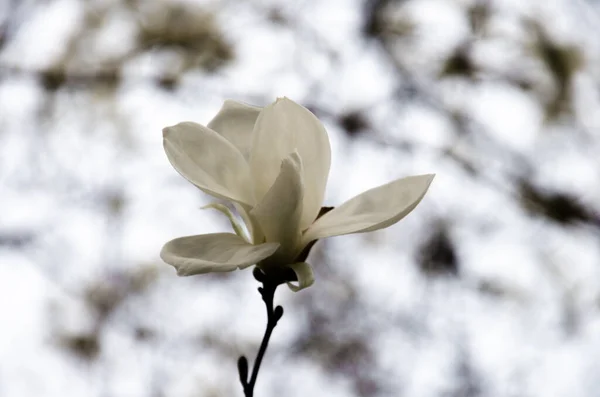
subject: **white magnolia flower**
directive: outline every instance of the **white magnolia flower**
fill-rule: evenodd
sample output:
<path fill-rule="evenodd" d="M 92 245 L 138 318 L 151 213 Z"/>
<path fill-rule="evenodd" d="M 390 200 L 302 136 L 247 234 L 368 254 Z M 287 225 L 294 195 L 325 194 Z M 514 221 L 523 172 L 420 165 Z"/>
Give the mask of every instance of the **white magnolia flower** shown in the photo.
<path fill-rule="evenodd" d="M 319 217 L 330 167 L 330 146 L 327 134 L 321 122 L 307 109 L 286 98 L 279 98 L 272 104 L 262 108 L 227 100 L 213 120 L 206 126 L 190 122 L 183 122 L 163 130 L 165 150 L 170 162 L 180 174 L 203 191 L 217 198 L 231 201 L 244 221 L 250 236 L 246 235 L 243 229 L 229 209 L 221 204 L 209 205 L 228 216 L 236 233 L 215 233 L 177 238 L 164 245 L 160 258 L 176 268 L 179 275 L 185 276 L 211 272 L 224 272 L 244 268 L 256 264 L 265 271 L 278 266 L 291 268 L 297 276 L 297 284 L 287 284 L 295 291 L 310 286 L 314 280 L 310 265 L 304 262 L 309 245 L 318 239 L 332 236 L 373 231 L 395 224 L 413 210 L 425 195 L 434 175 L 423 175 L 406 177 L 367 191 Z"/>

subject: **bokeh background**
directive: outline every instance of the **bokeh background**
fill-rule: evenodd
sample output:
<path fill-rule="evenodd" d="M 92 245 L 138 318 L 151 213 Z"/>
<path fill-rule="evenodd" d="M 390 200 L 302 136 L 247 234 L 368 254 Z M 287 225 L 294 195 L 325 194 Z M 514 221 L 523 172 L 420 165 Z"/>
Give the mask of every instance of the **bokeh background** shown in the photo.
<path fill-rule="evenodd" d="M 217 212 L 199 210 L 211 200 L 173 171 L 162 149 L 161 128 L 185 120 L 207 123 L 226 97 L 262 106 L 284 95 L 308 107 L 325 123 L 332 141 L 333 161 L 325 204 L 337 205 L 361 191 L 402 176 L 435 172 L 436 178 L 427 196 L 415 211 L 396 226 L 370 234 L 339 237 L 317 243 L 310 256 L 317 278 L 313 287 L 295 294 L 282 287 L 276 298 L 287 310 L 272 339 L 256 388 L 256 396 L 585 397 L 600 395 L 600 3 L 580 0 L 319 0 L 281 1 L 4 0 L 0 2 L 0 396 L 196 397 L 242 396 L 235 365 L 240 353 L 254 359 L 265 324 L 265 312 L 250 271 L 179 279 L 157 256 L 163 243 L 177 236 L 229 230 L 227 221 Z"/>

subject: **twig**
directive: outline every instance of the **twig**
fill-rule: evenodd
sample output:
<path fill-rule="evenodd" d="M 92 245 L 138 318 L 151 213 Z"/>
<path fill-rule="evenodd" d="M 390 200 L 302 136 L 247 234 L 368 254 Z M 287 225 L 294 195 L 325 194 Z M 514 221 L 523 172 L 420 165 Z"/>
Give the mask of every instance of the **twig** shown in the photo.
<path fill-rule="evenodd" d="M 238 370 L 245 397 L 253 397 L 254 387 L 256 383 L 261 363 L 267 349 L 272 332 L 283 315 L 284 311 L 282 306 L 278 306 L 274 307 L 274 295 L 278 286 L 288 281 L 294 281 L 295 275 L 286 271 L 266 274 L 258 268 L 254 269 L 254 277 L 264 285 L 258 288 L 267 309 L 267 326 L 255 361 L 253 366 L 251 375 L 248 381 L 248 361 L 245 356 L 241 356 L 238 360 Z"/>

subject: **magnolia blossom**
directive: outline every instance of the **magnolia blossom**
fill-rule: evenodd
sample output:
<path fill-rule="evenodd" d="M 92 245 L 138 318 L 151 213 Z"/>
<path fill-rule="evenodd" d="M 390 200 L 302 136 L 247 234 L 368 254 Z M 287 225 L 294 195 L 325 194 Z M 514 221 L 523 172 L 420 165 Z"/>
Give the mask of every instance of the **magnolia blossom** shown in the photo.
<path fill-rule="evenodd" d="M 161 259 L 175 267 L 179 275 L 184 276 L 213 272 L 225 272 L 248 267 L 255 264 L 266 272 L 274 267 L 289 267 L 296 273 L 297 283 L 287 283 L 295 291 L 310 286 L 314 280 L 311 266 L 305 262 L 307 249 L 317 239 L 339 235 L 373 231 L 395 224 L 415 208 L 424 196 L 434 176 L 430 174 L 406 177 L 372 189 L 352 198 L 336 208 L 320 215 L 330 167 L 331 151 L 327 133 L 320 121 L 307 109 L 286 98 L 281 98 L 264 108 L 256 107 L 230 100 L 226 101 L 216 116 L 205 126 L 191 122 L 183 122 L 163 130 L 164 149 L 173 167 L 185 178 L 207 194 L 232 203 L 245 223 L 248 235 L 228 207 L 219 203 L 209 205 L 228 216 L 235 232 L 198 235 L 177 238 L 165 244 L 161 252 Z"/>

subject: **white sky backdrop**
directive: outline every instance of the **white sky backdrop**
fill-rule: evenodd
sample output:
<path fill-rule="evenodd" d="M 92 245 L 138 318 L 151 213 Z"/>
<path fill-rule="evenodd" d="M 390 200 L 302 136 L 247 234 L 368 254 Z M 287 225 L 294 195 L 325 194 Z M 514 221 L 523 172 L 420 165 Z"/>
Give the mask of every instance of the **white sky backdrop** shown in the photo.
<path fill-rule="evenodd" d="M 355 318 L 357 325 L 403 315 L 416 321 L 416 334 L 384 326 L 371 336 L 387 389 L 381 395 L 414 397 L 445 396 L 457 388 L 456 363 L 465 354 L 478 375 L 484 396 L 600 396 L 600 244 L 597 227 L 564 227 L 526 214 L 514 199 L 515 189 L 505 176 L 520 165 L 487 154 L 495 147 L 465 139 L 444 115 L 409 100 L 400 107 L 387 101 L 397 87 L 397 76 L 378 48 L 361 38 L 362 9 L 359 1 L 245 2 L 200 3 L 217 14 L 217 24 L 234 48 L 236 60 L 213 74 L 187 73 L 174 93 L 147 82 L 171 66 L 175 55 L 149 52 L 126 62 L 123 82 L 114 93 L 82 89 L 58 91 L 50 101 L 42 86 L 25 72 L 2 76 L 0 83 L 0 231 L 36 235 L 27 247 L 0 246 L 0 396 L 150 396 L 156 389 L 168 396 L 241 395 L 234 362 L 239 349 L 253 359 L 265 323 L 263 309 L 250 272 L 237 272 L 225 281 L 217 277 L 181 279 L 157 257 L 163 243 L 176 236 L 228 230 L 220 214 L 198 209 L 209 202 L 171 168 L 162 149 L 160 129 L 186 119 L 206 124 L 227 97 L 262 105 L 284 95 L 333 115 L 368 107 L 368 119 L 384 136 L 349 138 L 331 117 L 323 117 L 331 138 L 333 162 L 325 204 L 338 205 L 359 192 L 405 175 L 434 172 L 438 175 L 424 201 L 413 214 L 396 226 L 373 235 L 340 237 L 318 245 L 319 264 L 315 286 L 296 295 L 284 289 L 277 294 L 287 313 L 276 330 L 255 395 L 352 395 L 351 378 L 329 376 L 314 362 L 275 352 L 285 350 L 305 321 L 292 302 L 321 288 L 343 300 L 347 291 L 328 278 L 328 267 L 340 268 L 356 287 L 363 303 L 374 309 L 372 319 Z M 544 21 L 558 41 L 575 44 L 585 52 L 586 65 L 576 78 L 576 111 L 581 131 L 570 125 L 548 125 L 537 97 L 491 78 L 474 85 L 456 78 L 431 87 L 450 106 L 466 110 L 498 143 L 530 160 L 532 180 L 549 188 L 569 191 L 598 212 L 600 200 L 599 21 L 595 4 L 576 1 L 505 1 L 495 1 L 489 31 L 496 38 L 480 42 L 474 51 L 477 63 L 502 74 L 515 69 L 526 75 L 532 67 L 518 44 L 527 38 L 520 21 L 525 17 Z M 0 64 L 31 70 L 49 68 L 64 56 L 67 42 L 85 24 L 86 2 L 62 0 L 24 3 L 16 13 L 2 16 L 12 32 L 0 55 Z M 429 86 L 444 60 L 470 35 L 464 9 L 470 1 L 413 0 L 397 11 L 410 16 L 416 27 L 415 38 L 404 46 L 406 65 L 418 80 Z M 121 306 L 102 330 L 100 358 L 88 364 L 61 349 L 58 335 L 90 332 L 97 320 L 82 298 L 86 286 L 105 279 L 119 285 L 122 272 L 143 268 L 158 273 L 150 288 Z M 92 39 L 81 40 L 76 71 L 129 52 L 135 44 L 135 17 L 115 1 L 100 1 L 94 6 L 112 10 Z M 461 268 L 459 278 L 426 278 L 414 264 L 417 247 L 440 218 L 451 227 Z M 475 179 L 441 153 L 446 147 L 475 159 L 495 184 Z M 197 337 L 214 331 L 230 342 L 234 352 L 227 358 L 208 349 L 187 348 Z M 112 216 L 98 192 L 123 195 L 122 217 Z M 138 343 L 130 331 L 141 323 L 157 335 L 151 343 Z M 291 25 L 269 24 L 266 16 L 273 5 Z M 577 331 L 567 336 L 563 324 L 566 311 L 577 317 Z M 381 145 L 377 140 L 413 143 L 411 152 Z M 500 286 L 502 293 L 487 295 L 479 290 L 483 282 Z M 346 325 L 340 325 L 339 336 L 344 338 Z M 326 53 L 335 48 L 335 62 Z"/>

